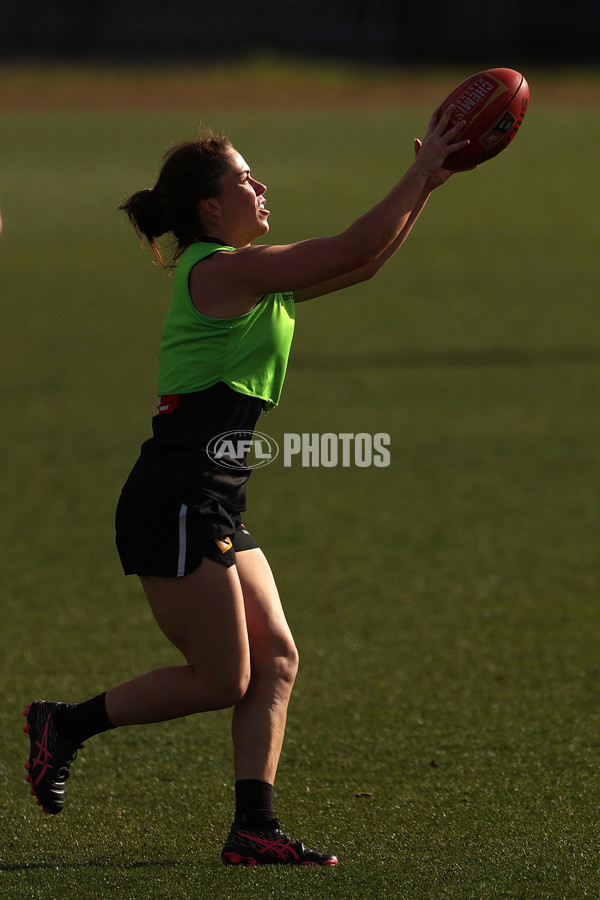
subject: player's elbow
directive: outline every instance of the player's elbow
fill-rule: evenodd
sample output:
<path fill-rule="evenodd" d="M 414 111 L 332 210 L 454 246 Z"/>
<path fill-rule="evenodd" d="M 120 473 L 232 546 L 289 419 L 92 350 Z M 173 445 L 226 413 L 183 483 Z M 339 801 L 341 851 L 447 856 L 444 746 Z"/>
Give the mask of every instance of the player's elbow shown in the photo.
<path fill-rule="evenodd" d="M 346 271 L 351 271 L 365 268 L 374 263 L 381 250 L 376 243 L 363 234 L 353 225 L 339 236 L 338 243 L 341 259 L 343 258 Z"/>
<path fill-rule="evenodd" d="M 366 280 L 376 273 L 382 264 L 381 258 L 387 247 L 389 242 L 374 235 L 365 234 L 352 225 L 345 234 L 346 242 L 346 251 L 352 269 L 364 271 Z"/>
<path fill-rule="evenodd" d="M 367 265 L 356 271 L 355 284 L 366 282 L 373 278 L 376 273 L 379 269 L 374 265 Z"/>
<path fill-rule="evenodd" d="M 380 248 L 370 247 L 365 247 L 358 255 L 357 263 L 358 263 L 357 267 L 365 273 L 364 280 L 366 280 L 371 277 L 378 269 L 378 260 L 381 254 Z"/>
<path fill-rule="evenodd" d="M 358 273 L 357 281 L 361 282 L 365 282 L 370 280 L 378 273 L 385 263 L 386 259 L 381 253 L 373 257 L 368 263 L 362 266 Z"/>

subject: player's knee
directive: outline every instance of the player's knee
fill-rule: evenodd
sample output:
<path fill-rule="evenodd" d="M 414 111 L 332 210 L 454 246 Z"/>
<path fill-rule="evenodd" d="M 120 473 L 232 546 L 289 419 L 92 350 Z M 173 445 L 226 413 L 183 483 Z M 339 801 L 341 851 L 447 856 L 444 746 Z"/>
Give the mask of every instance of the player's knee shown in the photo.
<path fill-rule="evenodd" d="M 223 708 L 231 707 L 236 705 L 242 700 L 246 693 L 250 682 L 250 668 L 241 667 L 237 670 L 233 670 L 228 673 L 223 673 L 220 678 L 219 691 Z"/>
<path fill-rule="evenodd" d="M 291 687 L 295 681 L 299 665 L 299 656 L 298 651 L 293 641 L 289 641 L 284 644 L 273 658 L 272 663 L 272 674 L 275 681 Z"/>
<path fill-rule="evenodd" d="M 296 645 L 292 642 L 289 649 L 287 657 L 288 675 L 292 682 L 295 681 L 299 666 L 299 654 Z"/>
<path fill-rule="evenodd" d="M 283 638 L 271 642 L 260 648 L 255 647 L 253 652 L 251 677 L 254 684 L 260 682 L 266 685 L 274 686 L 278 692 L 290 692 L 297 675 L 299 663 L 299 655 L 293 639 Z"/>
<path fill-rule="evenodd" d="M 211 708 L 216 709 L 227 708 L 237 705 L 244 696 L 250 682 L 250 667 L 243 662 L 222 666 L 220 670 L 208 672 L 203 668 L 199 669 L 194 666 L 190 666 L 196 677 L 198 690 L 198 711 L 206 710 L 206 695 L 208 683 L 212 699 Z"/>

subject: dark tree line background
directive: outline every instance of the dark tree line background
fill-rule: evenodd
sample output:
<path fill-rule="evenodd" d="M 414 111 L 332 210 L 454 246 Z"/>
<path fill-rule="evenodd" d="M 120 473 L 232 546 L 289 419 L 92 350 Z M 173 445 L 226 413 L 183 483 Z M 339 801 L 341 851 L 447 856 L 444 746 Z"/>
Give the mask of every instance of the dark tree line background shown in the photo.
<path fill-rule="evenodd" d="M 206 62 L 266 51 L 297 57 L 328 58 L 396 64 L 477 61 L 506 66 L 523 59 L 540 62 L 595 65 L 600 59 L 600 2 L 596 0 L 455 0 L 400 1 L 396 0 L 232 0 L 204 2 L 200 0 L 34 0 L 6 0 L 0 13 L 0 63 L 18 60 L 88 60 L 114 62 Z"/>

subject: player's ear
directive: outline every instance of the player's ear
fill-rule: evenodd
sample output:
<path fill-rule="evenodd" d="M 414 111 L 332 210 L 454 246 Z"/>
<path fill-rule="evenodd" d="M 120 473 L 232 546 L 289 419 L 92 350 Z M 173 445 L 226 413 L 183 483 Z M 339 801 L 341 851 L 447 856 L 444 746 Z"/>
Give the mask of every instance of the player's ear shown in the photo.
<path fill-rule="evenodd" d="M 222 216 L 222 211 L 217 198 L 202 198 L 200 201 L 200 210 L 208 215 L 219 218 Z"/>

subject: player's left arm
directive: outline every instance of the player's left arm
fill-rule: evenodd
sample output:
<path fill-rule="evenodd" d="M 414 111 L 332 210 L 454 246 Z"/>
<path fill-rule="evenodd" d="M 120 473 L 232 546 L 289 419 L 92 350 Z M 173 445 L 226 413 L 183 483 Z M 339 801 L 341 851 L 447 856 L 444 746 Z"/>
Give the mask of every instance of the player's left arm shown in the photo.
<path fill-rule="evenodd" d="M 371 279 L 392 257 L 404 242 L 408 236 L 419 215 L 428 199 L 429 193 L 424 192 L 412 211 L 404 227 L 393 242 L 371 263 L 332 279 L 294 292 L 294 299 L 296 303 L 305 301 L 334 292 Z"/>
<path fill-rule="evenodd" d="M 371 279 L 394 255 L 406 240 L 425 205 L 432 191 L 446 182 L 452 173 L 446 169 L 441 169 L 430 177 L 426 186 L 414 207 L 404 227 L 393 242 L 370 264 L 359 268 L 332 279 L 294 292 L 294 302 L 302 302 L 329 294 L 334 292 Z M 415 138 L 415 156 L 418 155 L 421 145 L 421 141 Z"/>

